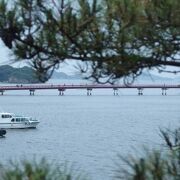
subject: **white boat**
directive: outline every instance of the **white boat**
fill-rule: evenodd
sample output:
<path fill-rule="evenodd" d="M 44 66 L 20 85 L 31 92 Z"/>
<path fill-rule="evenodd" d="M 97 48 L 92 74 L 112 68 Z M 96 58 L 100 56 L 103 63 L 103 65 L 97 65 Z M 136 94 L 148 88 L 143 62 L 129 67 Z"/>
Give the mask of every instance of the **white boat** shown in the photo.
<path fill-rule="evenodd" d="M 39 123 L 39 121 L 34 119 L 30 117 L 23 116 L 19 116 L 12 113 L 1 112 L 0 115 L 0 128 L 7 129 L 25 128 L 36 128 L 36 127 Z"/>

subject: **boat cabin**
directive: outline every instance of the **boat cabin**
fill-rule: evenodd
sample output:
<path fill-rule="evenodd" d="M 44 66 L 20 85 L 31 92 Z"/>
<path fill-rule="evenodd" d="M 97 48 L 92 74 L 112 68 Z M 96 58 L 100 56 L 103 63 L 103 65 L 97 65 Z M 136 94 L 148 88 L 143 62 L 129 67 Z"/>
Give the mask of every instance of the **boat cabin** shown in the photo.
<path fill-rule="evenodd" d="M 11 120 L 11 122 L 28 122 L 30 120 L 28 118 L 20 117 L 13 117 Z"/>

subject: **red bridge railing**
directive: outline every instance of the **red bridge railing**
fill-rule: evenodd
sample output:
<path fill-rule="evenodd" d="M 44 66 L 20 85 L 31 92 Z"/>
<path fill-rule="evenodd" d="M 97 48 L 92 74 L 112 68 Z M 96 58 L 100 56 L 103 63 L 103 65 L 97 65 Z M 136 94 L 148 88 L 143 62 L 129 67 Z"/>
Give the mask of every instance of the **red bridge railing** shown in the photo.
<path fill-rule="evenodd" d="M 180 84 L 174 85 L 156 84 L 157 85 L 151 84 L 137 84 L 126 86 L 128 85 L 101 85 L 93 84 L 75 85 L 51 85 L 47 84 L 49 85 L 22 85 L 4 86 L 0 86 L 0 91 L 13 90 L 33 90 L 54 89 L 89 89 L 87 88 L 96 89 L 112 89 L 117 88 L 115 89 L 128 88 L 137 88 L 135 89 L 142 88 L 168 88 L 166 89 L 175 88 L 179 88 L 180 90 Z"/>

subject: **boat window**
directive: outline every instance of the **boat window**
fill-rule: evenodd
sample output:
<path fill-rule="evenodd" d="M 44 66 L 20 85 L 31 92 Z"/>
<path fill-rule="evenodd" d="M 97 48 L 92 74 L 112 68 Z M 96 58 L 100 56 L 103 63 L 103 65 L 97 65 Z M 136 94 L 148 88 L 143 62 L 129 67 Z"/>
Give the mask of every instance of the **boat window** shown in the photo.
<path fill-rule="evenodd" d="M 21 118 L 21 121 L 25 121 L 25 118 Z"/>
<path fill-rule="evenodd" d="M 20 122 L 20 118 L 16 118 L 16 122 Z"/>
<path fill-rule="evenodd" d="M 8 114 L 2 114 L 2 118 L 11 118 L 12 116 Z"/>
<path fill-rule="evenodd" d="M 12 119 L 11 122 L 14 122 L 14 119 Z"/>

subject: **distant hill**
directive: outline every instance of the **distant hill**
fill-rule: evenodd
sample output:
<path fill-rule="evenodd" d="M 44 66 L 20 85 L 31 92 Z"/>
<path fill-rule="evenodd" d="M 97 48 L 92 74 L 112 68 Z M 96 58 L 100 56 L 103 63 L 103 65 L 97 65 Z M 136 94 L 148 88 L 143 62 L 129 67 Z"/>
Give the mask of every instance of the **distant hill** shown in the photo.
<path fill-rule="evenodd" d="M 15 68 L 11 66 L 7 65 L 2 65 L 4 66 L 0 66 L 0 82 L 7 83 L 20 83 L 24 84 L 29 83 L 40 83 L 40 82 L 36 76 L 35 73 L 35 71 L 30 67 L 25 66 L 21 68 Z M 80 75 L 67 75 L 66 73 L 54 71 L 53 75 L 52 75 L 51 79 L 65 79 L 69 80 L 82 79 Z"/>
<path fill-rule="evenodd" d="M 67 75 L 66 73 L 54 71 L 53 75 L 52 75 L 51 79 L 66 79 L 71 80 L 78 79 L 82 79 L 82 76 L 80 74 L 72 75 Z"/>
<path fill-rule="evenodd" d="M 176 82 L 180 83 L 180 76 L 174 79 Z"/>
<path fill-rule="evenodd" d="M 180 83 L 180 77 L 177 76 L 176 78 L 164 77 L 152 74 L 144 73 L 143 73 L 134 81 L 137 83 Z"/>
<path fill-rule="evenodd" d="M 29 67 L 15 68 L 11 66 L 7 65 L 2 65 L 4 66 L 0 66 L 0 82 L 9 83 L 39 83 L 39 81 L 35 75 L 35 71 L 31 68 Z"/>
<path fill-rule="evenodd" d="M 19 68 L 15 68 L 11 66 L 7 65 L 2 65 L 4 66 L 0 66 L 0 82 L 7 83 L 23 83 L 21 84 L 30 83 L 40 83 L 40 82 L 35 75 L 35 71 L 30 67 L 24 66 L 26 67 Z M 180 83 L 180 76 L 178 76 L 175 78 L 169 78 L 151 74 L 146 73 L 142 73 L 135 81 L 135 83 L 176 83 Z M 65 73 L 56 71 L 55 70 L 51 78 L 51 79 L 55 79 L 72 80 L 81 80 L 83 79 L 81 75 L 82 74 L 69 75 Z"/>
<path fill-rule="evenodd" d="M 136 78 L 134 83 L 140 83 L 138 84 L 147 83 L 157 83 L 155 84 L 160 83 L 180 83 L 180 76 L 175 77 L 177 78 L 164 77 L 159 75 L 155 75 L 151 73 L 151 74 L 145 72 L 144 71 L 141 75 Z M 56 79 L 73 80 L 81 80 L 83 79 L 81 75 L 82 74 L 69 75 L 65 73 L 61 72 L 54 71 L 53 75 L 51 79 Z M 123 79 L 119 82 L 123 83 Z"/>
<path fill-rule="evenodd" d="M 156 75 L 146 73 L 142 73 L 137 79 L 139 80 L 150 81 L 170 81 L 171 79 L 172 78 L 163 77 Z"/>

